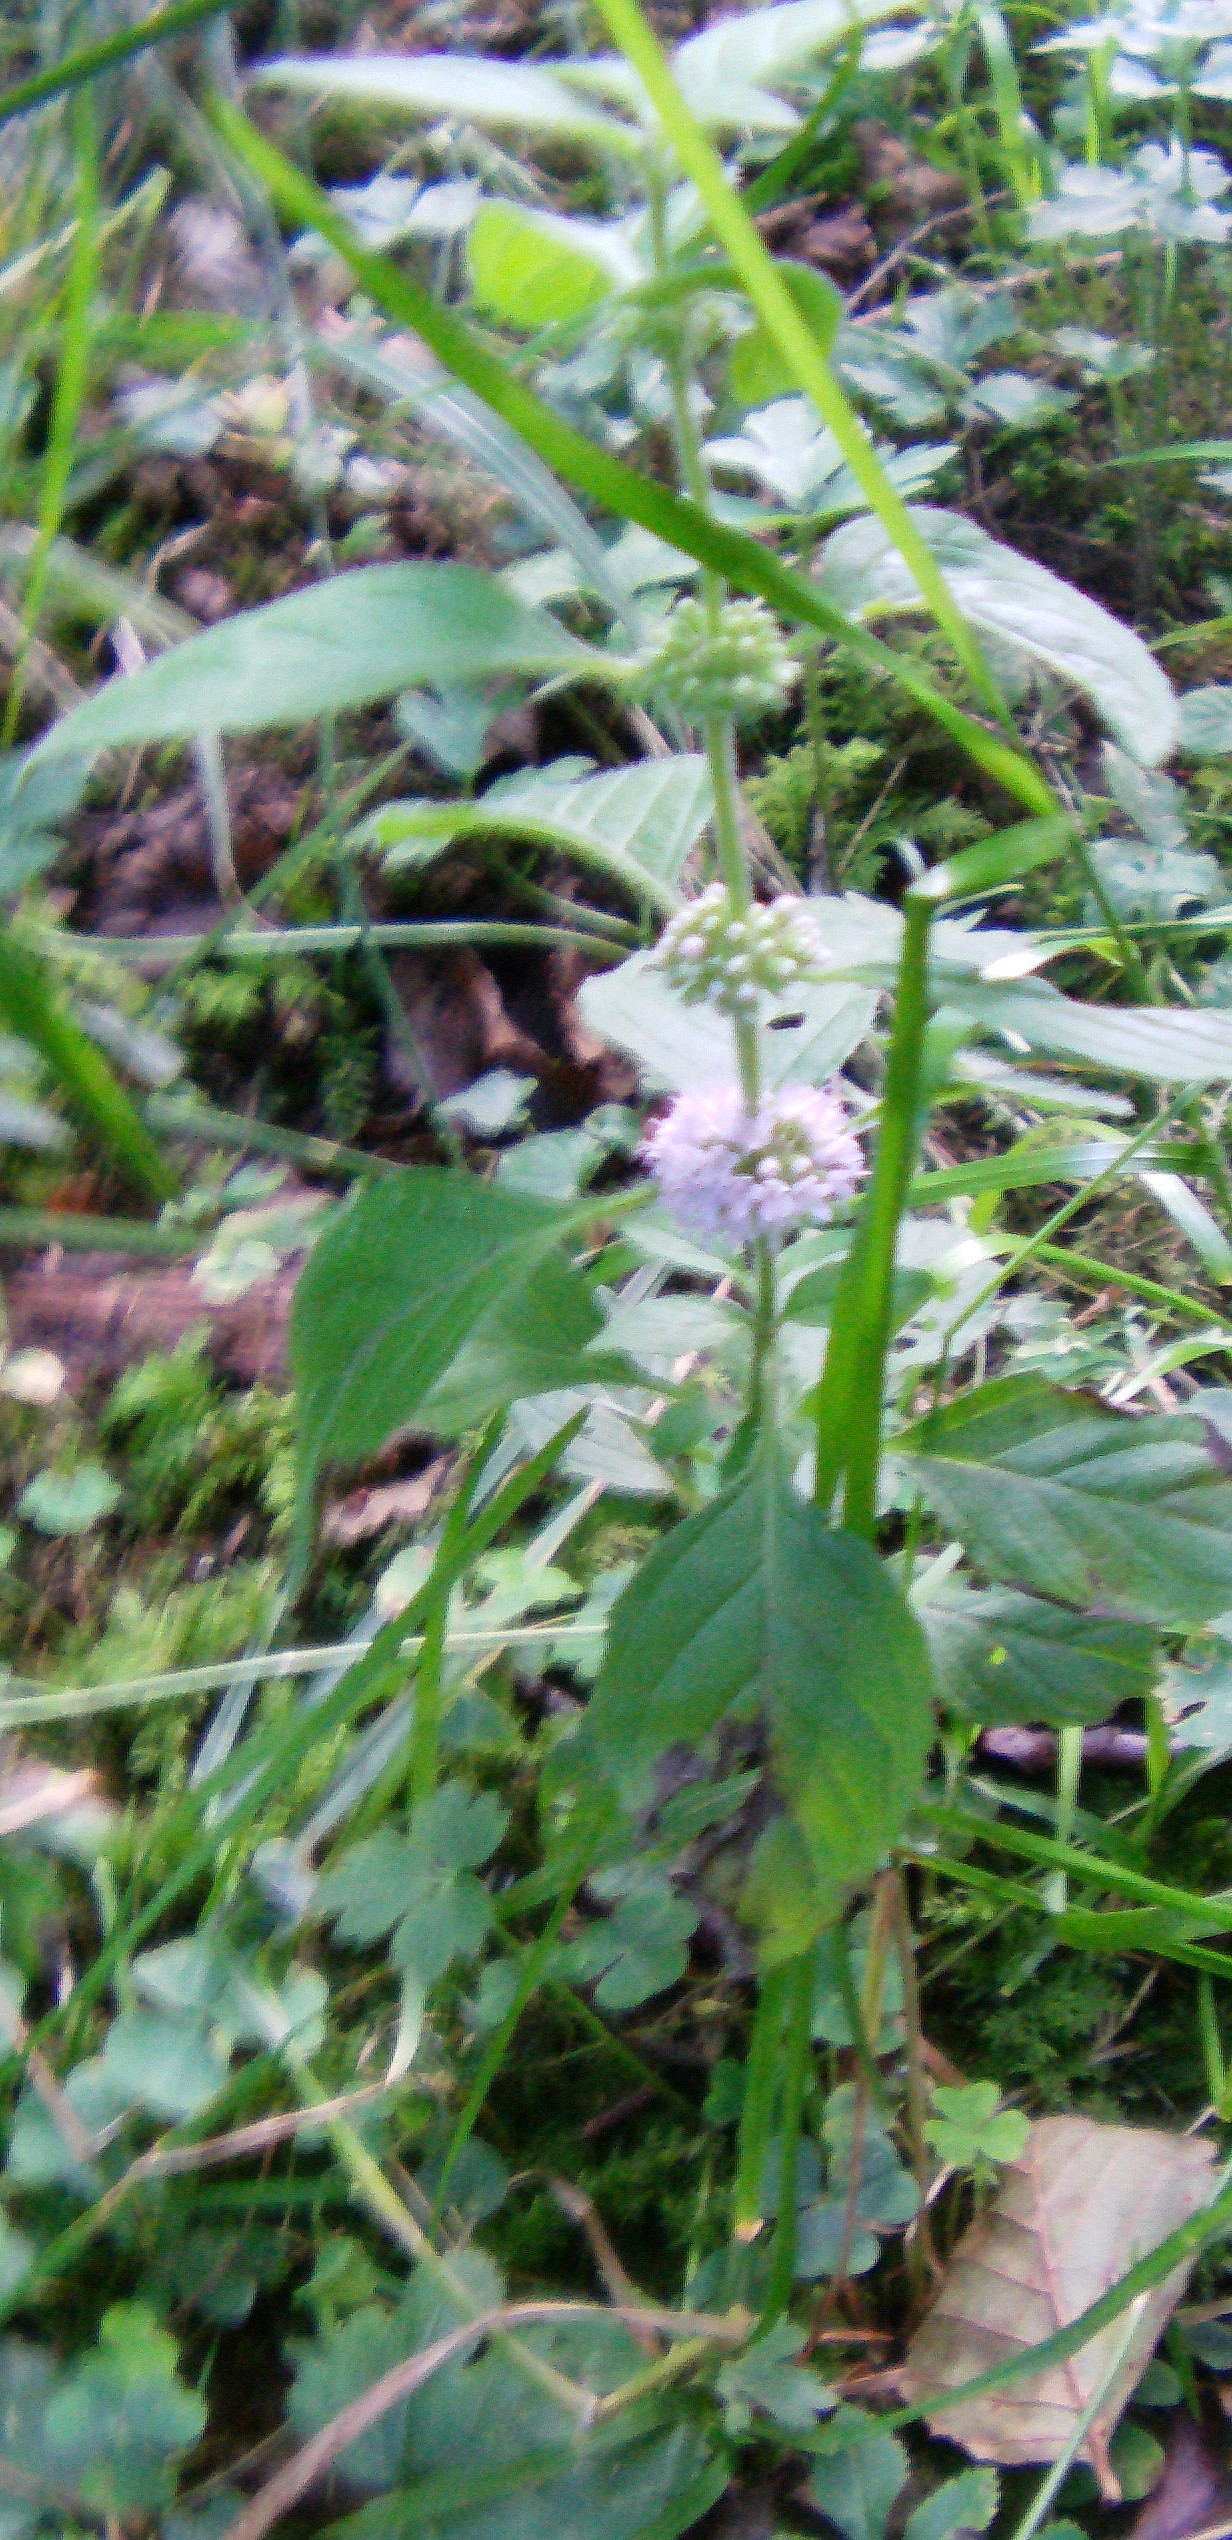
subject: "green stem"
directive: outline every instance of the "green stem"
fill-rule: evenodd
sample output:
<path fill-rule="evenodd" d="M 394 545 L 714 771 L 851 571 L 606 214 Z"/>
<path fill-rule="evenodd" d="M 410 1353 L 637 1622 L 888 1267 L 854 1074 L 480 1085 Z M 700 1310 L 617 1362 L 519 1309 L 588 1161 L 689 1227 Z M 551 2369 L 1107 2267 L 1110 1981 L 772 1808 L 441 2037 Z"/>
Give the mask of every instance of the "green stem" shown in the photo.
<path fill-rule="evenodd" d="M 1216 1313 L 1163 1284 L 1102 1261 L 1051 1243 L 1039 1243 L 1035 1248 L 1035 1258 L 1083 1286 L 1100 1288 L 1117 1287 L 1177 1319 L 1186 1319 L 1207 1329 L 1221 1326 L 1222 1318 Z M 1232 1342 L 1232 1322 L 1224 1325 Z"/>
<path fill-rule="evenodd" d="M 787 1963 L 771 1968 L 762 1975 L 746 2065 L 732 2209 L 732 2235 L 737 2247 L 747 2246 L 758 2236 L 763 2222 L 766 2170 L 779 2084 L 779 2067 L 783 2027 L 788 2004 L 792 1969 Z"/>
<path fill-rule="evenodd" d="M 67 56 L 61 63 L 0 91 L 0 125 L 56 96 L 78 88 L 144 50 L 174 38 L 223 13 L 232 0 L 177 0 L 177 4 L 152 13 L 134 28 L 116 34 Z"/>
<path fill-rule="evenodd" d="M 290 164 L 245 118 L 214 98 L 210 113 L 231 144 L 259 171 L 284 217 L 319 233 L 347 261 L 359 284 L 386 316 L 416 332 L 446 367 L 528 442 L 571 486 L 720 573 L 737 588 L 762 596 L 787 619 L 819 630 L 854 658 L 902 686 L 982 768 L 1035 815 L 1054 816 L 1060 807 L 1050 787 L 1018 745 L 991 731 L 951 702 L 908 655 L 896 651 L 850 619 L 819 589 L 750 537 L 715 520 L 570 427 L 467 326 L 389 258 L 363 246 L 320 189 Z"/>
<path fill-rule="evenodd" d="M 1075 1821 L 1083 1755 L 1083 1730 L 1081 1726 L 1065 1725 L 1058 1732 L 1055 1831 L 1057 1841 L 1068 1846 L 1071 1840 Z M 1045 1898 L 1050 1911 L 1064 1913 L 1068 1903 L 1068 1877 L 1065 1869 L 1053 1872 L 1045 1885 Z"/>
<path fill-rule="evenodd" d="M 763 2331 L 783 2315 L 790 2299 L 795 2269 L 799 2160 L 803 2114 L 812 2064 L 812 2016 L 816 1978 L 816 1950 L 808 1949 L 786 1972 L 786 2028 L 782 2060 L 779 2190 L 777 2215 L 761 2318 Z"/>
<path fill-rule="evenodd" d="M 21 707 L 30 645 L 34 638 L 46 588 L 51 549 L 61 527 L 78 426 L 88 387 L 91 323 L 98 282 L 98 165 L 93 102 L 87 89 L 74 95 L 69 115 L 76 172 L 76 220 L 61 323 L 60 351 L 46 452 L 44 456 L 37 531 L 23 595 L 23 638 L 14 666 L 0 741 L 0 749 L 11 748 Z"/>
<path fill-rule="evenodd" d="M 737 194 L 729 184 L 720 159 L 691 112 L 637 0 L 597 0 L 614 40 L 642 81 L 683 170 L 695 186 L 711 223 L 760 319 L 801 387 L 838 443 L 870 506 L 915 580 L 925 604 L 948 639 L 982 705 L 1008 727 L 1005 705 L 982 653 L 916 521 L 889 478 L 875 448 Z"/>
<path fill-rule="evenodd" d="M 927 953 L 933 903 L 922 894 L 908 893 L 904 906 L 904 932 L 873 1179 L 838 1288 L 824 1371 L 817 1394 L 816 1501 L 828 1509 L 841 1474 L 846 1471 L 844 1522 L 850 1530 L 871 1538 L 876 1524 L 885 1366 L 891 1332 L 894 1263 L 899 1225 L 910 1185 L 918 1138 L 921 1076 L 927 1016 Z"/>

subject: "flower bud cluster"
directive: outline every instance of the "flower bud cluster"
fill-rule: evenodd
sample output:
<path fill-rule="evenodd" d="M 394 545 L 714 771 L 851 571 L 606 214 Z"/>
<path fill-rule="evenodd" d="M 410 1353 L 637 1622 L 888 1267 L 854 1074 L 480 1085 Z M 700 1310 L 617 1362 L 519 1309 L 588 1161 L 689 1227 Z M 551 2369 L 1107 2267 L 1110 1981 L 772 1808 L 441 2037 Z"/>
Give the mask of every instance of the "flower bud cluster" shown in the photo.
<path fill-rule="evenodd" d="M 678 601 L 668 614 L 657 646 L 644 664 L 646 683 L 656 697 L 694 724 L 716 715 L 746 721 L 783 707 L 799 677 L 799 665 L 788 650 L 771 611 L 758 599 L 730 599 L 722 605 L 716 629 L 704 600 L 688 596 Z"/>
<path fill-rule="evenodd" d="M 789 1087 L 768 1095 L 750 1112 L 738 1084 L 680 1094 L 651 1131 L 642 1150 L 662 1197 L 682 1224 L 700 1235 L 740 1244 L 762 1237 L 783 1238 L 805 1226 L 826 1223 L 839 1203 L 852 1196 L 867 1167 L 844 1098 L 832 1083 L 823 1088 Z"/>
<path fill-rule="evenodd" d="M 778 998 L 818 979 L 828 958 L 805 900 L 796 895 L 782 894 L 770 902 L 738 911 L 726 886 L 717 881 L 669 922 L 659 940 L 658 955 L 671 985 L 689 1003 L 709 1002 L 732 1016 L 755 1015 L 761 992 Z"/>

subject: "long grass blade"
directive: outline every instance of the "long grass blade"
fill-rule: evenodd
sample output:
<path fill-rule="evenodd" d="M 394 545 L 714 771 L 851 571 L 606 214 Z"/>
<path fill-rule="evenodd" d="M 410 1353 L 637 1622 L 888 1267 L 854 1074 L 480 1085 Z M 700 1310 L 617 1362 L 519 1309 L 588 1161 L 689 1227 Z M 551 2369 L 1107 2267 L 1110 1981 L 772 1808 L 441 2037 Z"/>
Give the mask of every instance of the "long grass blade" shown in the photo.
<path fill-rule="evenodd" d="M 209 110 L 227 140 L 263 180 L 282 216 L 316 231 L 344 257 L 362 288 L 387 317 L 414 329 L 448 369 L 518 431 L 568 483 L 618 515 L 636 522 L 743 591 L 759 594 L 791 621 L 817 630 L 872 670 L 892 679 L 947 731 L 978 766 L 1033 814 L 1056 816 L 1063 807 L 1023 750 L 950 702 L 915 663 L 844 616 L 811 582 L 743 533 L 711 519 L 700 507 L 642 475 L 568 425 L 458 318 L 389 258 L 366 248 L 318 188 L 278 152 L 241 113 L 216 97 Z"/>

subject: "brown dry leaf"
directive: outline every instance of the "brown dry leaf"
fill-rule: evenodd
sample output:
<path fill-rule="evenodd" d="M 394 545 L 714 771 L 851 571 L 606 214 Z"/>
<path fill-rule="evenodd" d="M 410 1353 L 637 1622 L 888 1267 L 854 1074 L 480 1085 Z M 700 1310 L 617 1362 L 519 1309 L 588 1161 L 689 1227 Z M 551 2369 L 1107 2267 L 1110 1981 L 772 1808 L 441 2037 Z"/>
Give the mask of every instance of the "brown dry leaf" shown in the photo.
<path fill-rule="evenodd" d="M 424 1516 L 452 1460 L 446 1456 L 433 1460 L 421 1474 L 388 1484 L 358 1489 L 327 1508 L 321 1528 L 323 1539 L 347 1549 L 376 1537 L 392 1524 L 408 1527 Z"/>
<path fill-rule="evenodd" d="M 1163 2471 L 1135 2520 L 1130 2540 L 1182 2540 L 1227 2519 L 1232 2506 L 1232 2480 L 1229 2476 L 1226 2440 L 1205 2424 L 1196 2424 L 1187 2407 L 1178 2407 L 1171 2413 Z"/>
<path fill-rule="evenodd" d="M 898 2380 L 911 2403 L 961 2385 L 1068 2324 L 1211 2198 L 1214 2152 L 1200 2139 L 1099 2123 L 1080 2117 L 1053 2117 L 1034 2123 L 1023 2159 L 1007 2168 L 997 2199 L 966 2233 L 953 2254 L 939 2298 L 913 2340 Z M 1079 2455 L 1091 2463 L 1107 2499 L 1120 2496 L 1108 2459 L 1108 2439 L 1184 2287 L 1189 2269 L 1181 2266 L 1142 2299 L 1131 2345 L 1114 2371 L 1126 2320 L 1115 2321 L 1066 2362 L 928 2418 L 935 2433 L 958 2442 L 977 2459 L 1017 2465 L 1055 2460 L 1072 2437 L 1075 2421 L 1112 2375 Z"/>

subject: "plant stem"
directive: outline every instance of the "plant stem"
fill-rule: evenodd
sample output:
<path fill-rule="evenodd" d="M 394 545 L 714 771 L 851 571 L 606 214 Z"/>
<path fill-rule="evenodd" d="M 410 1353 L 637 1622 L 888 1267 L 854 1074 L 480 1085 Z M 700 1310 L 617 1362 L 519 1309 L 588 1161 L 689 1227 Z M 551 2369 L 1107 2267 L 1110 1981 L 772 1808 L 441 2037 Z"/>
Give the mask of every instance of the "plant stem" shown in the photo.
<path fill-rule="evenodd" d="M 746 2065 L 732 2209 L 732 2237 L 737 2246 L 748 2246 L 759 2234 L 764 2216 L 765 2173 L 778 2091 L 780 2047 L 790 1988 L 791 1966 L 783 1963 L 768 1970 L 762 1977 Z"/>
<path fill-rule="evenodd" d="M 923 600 L 948 639 L 982 705 L 1008 727 L 1008 717 L 997 683 L 914 517 L 891 482 L 873 444 L 732 186 L 712 145 L 691 112 L 637 0 L 597 0 L 614 40 L 645 86 L 681 167 L 696 187 L 711 224 L 761 320 L 823 422 L 832 431 L 872 510 L 915 579 Z"/>
<path fill-rule="evenodd" d="M 1083 1754 L 1083 1731 L 1081 1726 L 1065 1725 L 1058 1731 L 1055 1834 L 1057 1841 L 1068 1845 L 1071 1841 L 1076 1813 Z M 1068 1878 L 1065 1870 L 1057 1870 L 1045 1883 L 1044 1895 L 1049 1910 L 1062 1914 L 1068 1905 Z"/>
<path fill-rule="evenodd" d="M 30 559 L 22 605 L 23 640 L 14 665 L 0 740 L 0 749 L 11 748 L 23 699 L 26 666 L 45 594 L 52 545 L 61 527 L 78 426 L 88 387 L 92 317 L 98 284 L 98 163 L 93 100 L 88 88 L 74 94 L 70 109 L 70 127 L 76 174 L 76 219 L 60 334 L 60 352 L 41 487 L 37 533 Z"/>
<path fill-rule="evenodd" d="M 812 2062 L 812 2015 L 816 1981 L 816 1947 L 807 1950 L 786 1970 L 786 2025 L 782 2061 L 778 2208 L 761 2316 L 761 2329 L 768 2329 L 786 2311 L 794 2280 L 797 2227 L 798 2176 L 802 2121 Z"/>
<path fill-rule="evenodd" d="M 387 316 L 416 332 L 449 370 L 520 434 L 573 487 L 724 575 L 735 587 L 762 596 L 790 620 L 816 629 L 856 659 L 900 685 L 920 703 L 975 761 L 1033 814 L 1055 816 L 1058 798 L 1015 739 L 994 732 L 950 701 L 910 656 L 882 642 L 756 540 L 710 517 L 572 428 L 469 328 L 391 259 L 363 245 L 323 192 L 289 163 L 247 120 L 216 98 L 211 103 L 211 118 L 264 178 L 280 211 L 299 226 L 314 229 L 345 259 L 362 287 Z"/>
<path fill-rule="evenodd" d="M 892 1328 L 893 1273 L 898 1230 L 911 1179 L 918 1139 L 921 1072 L 927 1016 L 927 952 L 933 903 L 923 894 L 909 893 L 904 901 L 904 931 L 873 1178 L 839 1285 L 824 1371 L 817 1394 L 816 1501 L 828 1509 L 841 1474 L 846 1471 L 844 1523 L 852 1531 L 871 1538 L 876 1523 L 886 1357 Z"/>

